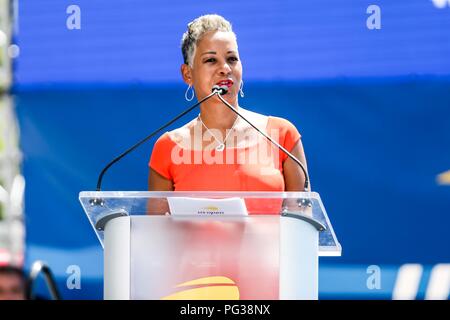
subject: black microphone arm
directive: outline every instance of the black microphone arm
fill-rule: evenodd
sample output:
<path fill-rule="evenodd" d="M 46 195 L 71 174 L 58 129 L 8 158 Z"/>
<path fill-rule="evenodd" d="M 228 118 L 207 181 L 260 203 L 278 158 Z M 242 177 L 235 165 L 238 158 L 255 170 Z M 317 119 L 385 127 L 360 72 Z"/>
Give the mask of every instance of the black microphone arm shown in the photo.
<path fill-rule="evenodd" d="M 174 118 L 170 121 L 159 128 L 137 143 L 131 147 L 115 158 L 106 165 L 101 172 L 98 177 L 97 183 L 97 187 L 96 191 L 101 191 L 102 180 L 104 175 L 109 168 L 124 157 L 154 136 L 164 129 L 169 126 L 180 118 L 185 115 L 191 111 L 203 102 L 222 91 L 219 86 L 215 85 L 212 89 L 212 93 L 205 97 L 183 112 Z M 101 199 L 93 199 L 93 203 L 101 203 Z"/>
<path fill-rule="evenodd" d="M 290 158 L 296 163 L 297 163 L 303 172 L 305 176 L 304 191 L 309 193 L 309 176 L 305 167 L 299 159 L 298 159 L 278 143 L 269 136 L 263 132 L 243 116 L 230 104 L 220 95 L 222 95 L 228 92 L 228 87 L 224 86 L 220 86 L 220 90 L 216 93 L 219 99 L 230 109 L 236 114 L 250 125 L 258 132 L 273 144 L 281 150 Z"/>

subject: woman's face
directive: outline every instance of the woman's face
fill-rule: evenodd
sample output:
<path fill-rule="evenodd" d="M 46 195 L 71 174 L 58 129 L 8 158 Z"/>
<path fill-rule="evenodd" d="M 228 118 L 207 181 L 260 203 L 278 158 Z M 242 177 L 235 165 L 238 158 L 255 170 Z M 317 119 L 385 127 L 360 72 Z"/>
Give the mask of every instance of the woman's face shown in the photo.
<path fill-rule="evenodd" d="M 230 89 L 224 97 L 230 104 L 237 105 L 237 97 L 242 77 L 242 65 L 239 56 L 236 40 L 233 33 L 217 31 L 206 33 L 197 44 L 193 61 L 193 67 L 183 65 L 182 69 L 183 77 L 186 83 L 194 87 L 196 95 L 199 100 L 211 93 L 211 90 L 214 85 L 226 85 Z M 218 99 L 217 97 L 212 99 Z"/>

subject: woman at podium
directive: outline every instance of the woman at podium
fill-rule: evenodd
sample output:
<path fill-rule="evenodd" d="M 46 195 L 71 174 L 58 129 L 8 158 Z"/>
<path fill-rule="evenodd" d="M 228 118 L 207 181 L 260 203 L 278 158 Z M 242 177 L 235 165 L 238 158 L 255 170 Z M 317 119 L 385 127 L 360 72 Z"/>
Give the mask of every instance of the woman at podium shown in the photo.
<path fill-rule="evenodd" d="M 305 175 L 299 166 L 282 151 L 275 146 L 226 106 L 216 95 L 201 104 L 199 115 L 183 126 L 160 136 L 154 146 L 149 165 L 150 169 L 148 185 L 149 191 L 304 191 Z M 238 97 L 244 98 L 243 66 L 239 56 L 237 38 L 230 23 L 219 15 L 204 15 L 188 24 L 188 29 L 183 35 L 181 45 L 184 62 L 181 66 L 181 73 L 187 88 L 185 96 L 186 100 L 201 99 L 210 94 L 213 86 L 227 86 L 228 92 L 222 97 L 256 126 L 271 137 L 303 163 L 306 169 L 306 160 L 299 133 L 295 126 L 287 120 L 277 117 L 264 115 L 245 109 L 239 105 Z"/>

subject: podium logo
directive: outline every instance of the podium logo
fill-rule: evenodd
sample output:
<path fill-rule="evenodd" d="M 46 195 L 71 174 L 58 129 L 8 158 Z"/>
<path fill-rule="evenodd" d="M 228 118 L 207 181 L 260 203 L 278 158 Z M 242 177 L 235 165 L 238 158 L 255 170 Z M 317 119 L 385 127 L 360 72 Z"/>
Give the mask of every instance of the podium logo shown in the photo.
<path fill-rule="evenodd" d="M 198 210 L 197 214 L 202 215 L 224 215 L 224 211 L 220 210 L 220 208 L 215 206 L 207 206 Z"/>
<path fill-rule="evenodd" d="M 176 288 L 188 288 L 183 290 L 162 298 L 162 300 L 239 300 L 239 290 L 234 281 L 229 278 L 221 276 L 215 276 L 211 277 L 206 277 L 193 280 L 177 285 Z"/>

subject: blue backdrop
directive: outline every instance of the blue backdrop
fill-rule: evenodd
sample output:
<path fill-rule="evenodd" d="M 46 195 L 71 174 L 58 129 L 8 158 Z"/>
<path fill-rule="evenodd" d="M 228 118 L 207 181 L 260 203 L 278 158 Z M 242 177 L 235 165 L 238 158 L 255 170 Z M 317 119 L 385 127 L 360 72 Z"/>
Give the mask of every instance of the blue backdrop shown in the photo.
<path fill-rule="evenodd" d="M 341 77 L 372 77 L 399 76 L 410 74 L 448 75 L 450 71 L 449 8 L 438 9 L 430 0 L 375 1 L 381 11 L 381 30 L 368 30 L 366 22 L 370 15 L 365 12 L 372 2 L 363 0 L 329 0 L 307 1 L 288 0 L 240 1 L 235 0 L 214 2 L 202 0 L 189 2 L 178 0 L 167 2 L 140 0 L 127 1 L 69 0 L 20 1 L 19 44 L 22 48 L 16 74 L 18 86 L 61 84 L 121 83 L 126 84 L 140 82 L 147 83 L 180 82 L 179 66 L 182 61 L 180 51 L 180 39 L 188 23 L 201 14 L 218 13 L 230 20 L 238 37 L 240 53 L 244 64 L 244 80 L 275 80 L 319 79 Z M 66 14 L 66 8 L 74 3 L 80 7 L 80 30 L 70 30 L 65 26 L 70 14 Z"/>
<path fill-rule="evenodd" d="M 237 33 L 243 63 L 246 97 L 240 101 L 242 106 L 254 111 L 287 118 L 297 126 L 303 137 L 313 188 L 320 193 L 343 248 L 343 257 L 321 259 L 320 297 L 351 297 L 390 298 L 399 266 L 405 263 L 421 263 L 425 267 L 417 298 L 423 298 L 431 267 L 437 263 L 450 262 L 448 227 L 450 203 L 450 186 L 437 184 L 437 175 L 450 169 L 450 33 L 450 8 L 438 9 L 429 1 L 378 1 L 382 14 L 382 30 L 368 30 L 366 25 L 368 1 L 284 1 L 211 3 L 203 1 L 191 3 L 176 1 L 166 4 L 137 1 L 118 2 L 78 1 L 81 11 L 81 30 L 66 29 L 66 8 L 72 1 L 21 1 L 18 41 L 22 53 L 16 62 L 15 97 L 21 132 L 21 145 L 24 157 L 23 169 L 27 184 L 26 190 L 27 264 L 37 259 L 46 260 L 55 271 L 65 298 L 102 298 L 102 250 L 78 202 L 79 191 L 95 189 L 98 172 L 113 157 L 185 108 L 184 87 L 179 75 L 180 56 L 179 41 L 187 23 L 201 13 L 218 12 L 231 20 Z M 111 169 L 103 181 L 105 190 L 146 190 L 149 158 L 153 142 L 150 142 Z M 382 288 L 370 291 L 366 285 L 366 267 L 373 264 L 382 268 Z M 66 289 L 66 268 L 71 265 L 79 265 L 82 273 L 82 290 Z M 194 113 L 175 126 L 179 126 L 194 117 Z"/>

